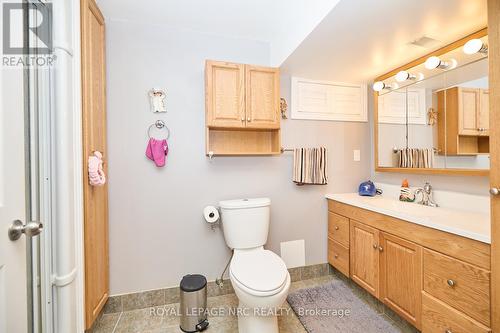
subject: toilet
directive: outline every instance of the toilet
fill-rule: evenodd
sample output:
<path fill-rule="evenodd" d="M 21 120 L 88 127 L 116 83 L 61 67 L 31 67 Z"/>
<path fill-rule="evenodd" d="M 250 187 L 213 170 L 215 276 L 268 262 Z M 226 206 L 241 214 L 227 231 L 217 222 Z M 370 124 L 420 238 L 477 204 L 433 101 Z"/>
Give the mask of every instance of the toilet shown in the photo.
<path fill-rule="evenodd" d="M 257 198 L 222 201 L 219 203 L 225 240 L 227 245 L 235 251 L 230 264 L 229 273 L 231 283 L 239 300 L 238 313 L 238 321 L 239 333 L 278 333 L 279 331 L 276 313 L 287 297 L 291 282 L 290 276 L 283 260 L 272 251 L 265 250 L 263 246 L 267 242 L 270 220 L 270 198 Z"/>

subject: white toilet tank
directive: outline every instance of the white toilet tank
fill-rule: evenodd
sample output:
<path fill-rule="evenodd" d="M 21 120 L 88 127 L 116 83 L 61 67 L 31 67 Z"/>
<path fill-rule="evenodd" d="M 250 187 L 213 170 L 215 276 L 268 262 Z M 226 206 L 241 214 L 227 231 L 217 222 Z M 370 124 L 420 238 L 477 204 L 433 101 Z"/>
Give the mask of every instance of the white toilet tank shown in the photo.
<path fill-rule="evenodd" d="M 243 199 L 223 201 L 219 202 L 224 235 L 226 243 L 231 249 L 243 249 L 259 247 L 264 245 L 267 241 L 270 219 L 270 206 L 271 202 L 269 198 L 256 198 L 254 199 Z"/>

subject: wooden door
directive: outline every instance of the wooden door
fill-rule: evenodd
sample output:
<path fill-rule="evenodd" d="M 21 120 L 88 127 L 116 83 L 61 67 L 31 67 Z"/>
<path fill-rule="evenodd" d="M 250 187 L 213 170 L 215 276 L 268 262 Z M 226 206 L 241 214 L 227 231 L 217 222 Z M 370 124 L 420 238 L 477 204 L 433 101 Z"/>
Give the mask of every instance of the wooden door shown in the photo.
<path fill-rule="evenodd" d="M 489 134 L 489 91 L 487 90 L 481 89 L 480 92 L 480 105 L 478 117 L 478 121 L 479 135 L 484 136 L 488 136 Z"/>
<path fill-rule="evenodd" d="M 480 93 L 479 89 L 467 88 L 459 88 L 459 134 L 464 135 L 478 135 L 478 121 L 477 117 L 479 113 L 480 103 Z"/>
<path fill-rule="evenodd" d="M 490 124 L 490 187 L 500 189 L 500 0 L 488 0 L 488 18 L 489 86 Z M 493 332 L 500 332 L 500 195 L 492 195 L 491 198 L 491 302 L 491 327 Z"/>
<path fill-rule="evenodd" d="M 245 91 L 244 87 L 245 81 L 245 65 L 225 62 L 209 61 L 206 62 L 205 75 L 206 103 L 206 118 L 207 126 L 211 127 L 232 128 L 240 128 L 245 126 Z"/>
<path fill-rule="evenodd" d="M 101 152 L 105 162 L 103 166 L 107 175 L 106 120 L 105 81 L 105 28 L 104 19 L 94 0 L 82 0 L 81 4 L 82 54 L 82 102 L 83 124 L 83 146 L 84 204 L 84 239 L 85 261 L 85 316 L 87 329 L 91 326 L 105 304 L 109 295 L 109 269 L 108 246 L 108 186 L 90 186 L 88 176 L 87 165 L 88 157 L 95 151 Z"/>
<path fill-rule="evenodd" d="M 418 245 L 402 239 L 382 232 L 380 235 L 380 300 L 420 330 L 421 324 L 421 301 L 422 279 L 422 248 Z"/>
<path fill-rule="evenodd" d="M 373 295 L 378 298 L 379 294 L 379 231 L 354 220 L 351 220 L 350 225 L 350 269 L 351 279 L 357 283 Z"/>
<path fill-rule="evenodd" d="M 246 65 L 246 127 L 254 128 L 273 129 L 279 129 L 280 125 L 280 113 L 279 109 L 280 97 L 279 93 L 280 89 L 279 74 L 279 69 L 274 68 Z"/>

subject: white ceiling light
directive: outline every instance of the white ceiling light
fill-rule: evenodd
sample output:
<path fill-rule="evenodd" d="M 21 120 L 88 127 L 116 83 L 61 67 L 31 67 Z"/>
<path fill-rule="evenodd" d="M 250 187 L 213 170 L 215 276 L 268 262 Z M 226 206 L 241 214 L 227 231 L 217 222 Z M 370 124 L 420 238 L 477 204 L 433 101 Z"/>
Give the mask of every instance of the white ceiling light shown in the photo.
<path fill-rule="evenodd" d="M 480 39 L 471 39 L 464 45 L 463 50 L 464 53 L 470 55 L 477 53 L 487 54 L 488 50 L 488 46 Z"/>
<path fill-rule="evenodd" d="M 448 61 L 442 61 L 439 57 L 435 56 L 431 56 L 426 60 L 425 64 L 425 68 L 429 70 L 436 69 L 436 68 L 445 69 L 452 69 L 456 67 L 457 66 L 457 62 L 454 58 Z"/>

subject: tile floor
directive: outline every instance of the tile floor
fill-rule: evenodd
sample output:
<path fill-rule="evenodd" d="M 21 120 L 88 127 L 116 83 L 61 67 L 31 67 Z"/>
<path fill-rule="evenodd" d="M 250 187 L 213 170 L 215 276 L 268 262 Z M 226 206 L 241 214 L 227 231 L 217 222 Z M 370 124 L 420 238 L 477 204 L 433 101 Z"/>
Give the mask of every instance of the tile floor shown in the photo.
<path fill-rule="evenodd" d="M 162 306 L 102 315 L 90 333 L 176 333 L 181 332 L 179 328 L 179 318 L 172 314 L 179 305 L 178 303 L 174 303 Z M 391 312 L 384 311 L 383 306 L 364 293 L 362 289 L 354 287 L 357 295 L 364 300 L 368 305 L 373 307 L 381 316 L 385 316 L 399 328 L 403 332 L 416 332 L 411 327 Z M 279 317 L 280 333 L 306 333 L 306 331 L 289 305 L 286 302 L 283 306 L 284 310 L 283 315 Z M 204 332 L 211 333 L 238 333 L 236 315 L 225 315 L 227 316 L 209 317 L 210 327 Z M 209 297 L 208 302 L 209 309 L 217 308 L 227 309 L 237 307 L 238 301 L 234 294 L 228 294 L 228 295 Z M 291 287 L 291 291 L 312 287 L 327 283 L 334 279 L 339 279 L 336 274 L 311 279 L 293 282 Z"/>

